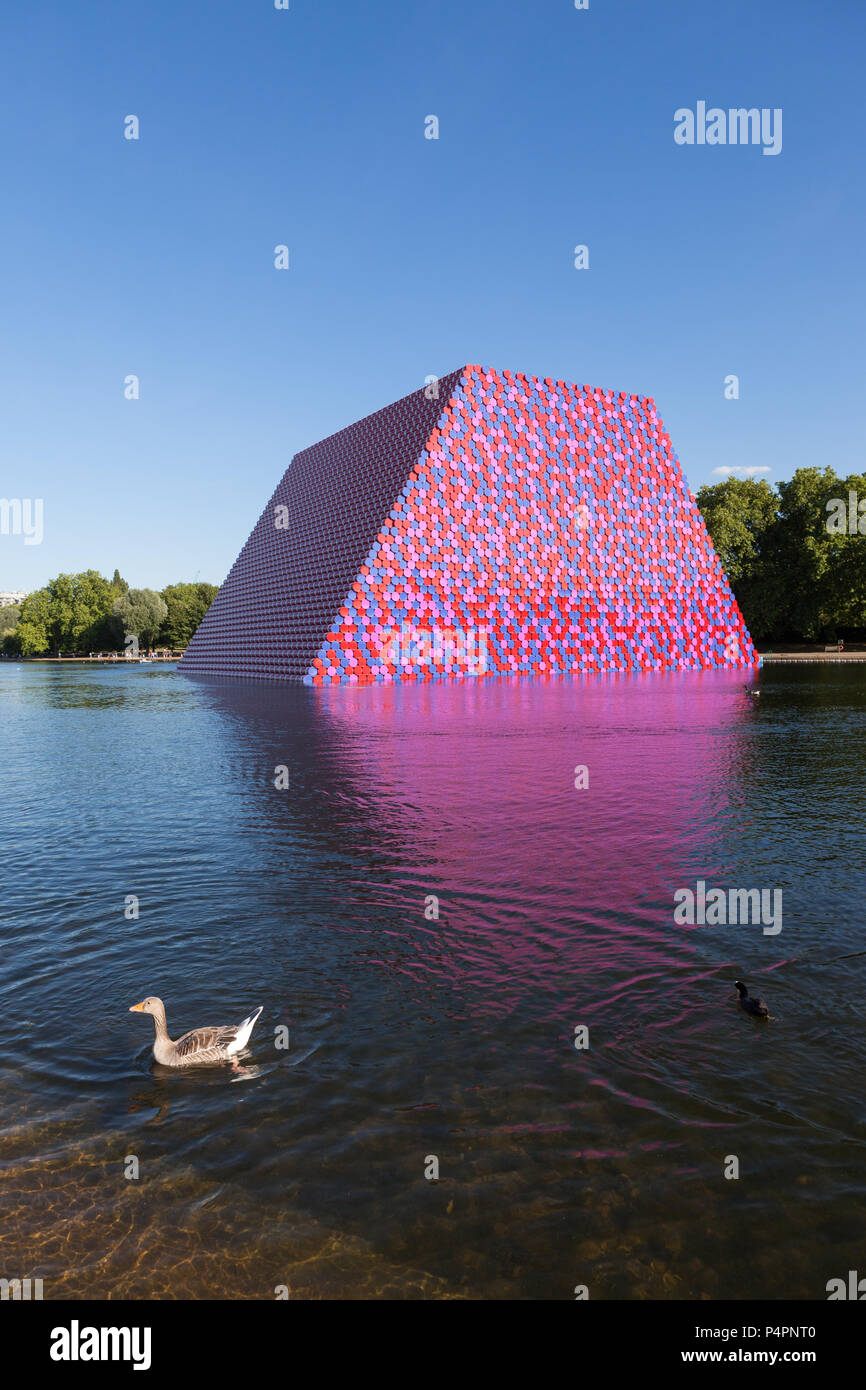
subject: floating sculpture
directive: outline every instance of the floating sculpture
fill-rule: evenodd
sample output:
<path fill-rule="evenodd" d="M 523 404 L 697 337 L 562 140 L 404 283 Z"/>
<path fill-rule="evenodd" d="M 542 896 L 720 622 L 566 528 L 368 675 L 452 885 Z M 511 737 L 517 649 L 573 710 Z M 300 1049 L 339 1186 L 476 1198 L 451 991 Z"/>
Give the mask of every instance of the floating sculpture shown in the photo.
<path fill-rule="evenodd" d="M 228 677 L 339 684 L 488 676 L 753 666 L 758 656 L 652 399 L 467 365 L 296 455 L 181 660 L 181 671 Z"/>

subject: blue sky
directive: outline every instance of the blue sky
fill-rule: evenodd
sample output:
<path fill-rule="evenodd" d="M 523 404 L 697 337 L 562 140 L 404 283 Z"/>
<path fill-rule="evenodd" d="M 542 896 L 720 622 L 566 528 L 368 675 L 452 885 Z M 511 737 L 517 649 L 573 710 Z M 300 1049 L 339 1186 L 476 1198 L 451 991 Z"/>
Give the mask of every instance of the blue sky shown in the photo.
<path fill-rule="evenodd" d="M 586 12 L 569 0 L 293 0 L 287 12 L 264 0 L 9 2 L 0 19 L 3 310 L 0 316 L 0 496 L 44 498 L 43 544 L 0 534 L 0 588 L 35 588 L 60 570 L 119 568 L 132 584 L 159 587 L 183 578 L 221 582 L 294 452 L 467 361 L 654 396 L 694 491 L 721 467 L 768 468 L 771 482 L 809 464 L 862 472 L 864 379 L 862 85 L 866 8 L 859 0 L 592 0 Z M 783 108 L 783 151 L 775 158 L 752 146 L 677 146 L 673 112 L 701 101 L 721 107 Z M 274 270 L 274 246 L 289 245 L 291 269 Z M 574 245 L 589 246 L 590 269 L 574 270 Z M 124 117 L 140 117 L 140 140 L 123 139 Z M 140 400 L 124 400 L 124 378 L 140 377 Z M 740 399 L 724 399 L 726 375 L 740 377 Z M 439 140 L 423 138 L 427 115 L 439 117 Z"/>

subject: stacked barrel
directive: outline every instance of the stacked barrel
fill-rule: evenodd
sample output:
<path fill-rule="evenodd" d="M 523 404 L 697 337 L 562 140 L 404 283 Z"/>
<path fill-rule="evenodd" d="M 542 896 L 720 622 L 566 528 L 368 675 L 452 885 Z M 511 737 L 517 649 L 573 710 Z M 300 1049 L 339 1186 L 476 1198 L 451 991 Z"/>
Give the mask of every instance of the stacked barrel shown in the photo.
<path fill-rule="evenodd" d="M 651 398 L 467 366 L 296 455 L 184 657 L 181 667 L 191 672 L 304 682 L 314 685 L 676 669 L 755 665 L 757 656 L 731 590 Z"/>

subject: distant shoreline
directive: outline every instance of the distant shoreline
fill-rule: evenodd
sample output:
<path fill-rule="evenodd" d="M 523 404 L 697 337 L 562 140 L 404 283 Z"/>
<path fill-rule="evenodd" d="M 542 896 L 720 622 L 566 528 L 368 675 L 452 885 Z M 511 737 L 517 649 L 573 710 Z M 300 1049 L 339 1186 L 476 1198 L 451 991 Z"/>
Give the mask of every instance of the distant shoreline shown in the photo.
<path fill-rule="evenodd" d="M 821 644 L 811 647 L 798 646 L 779 650 L 757 651 L 763 664 L 798 663 L 866 663 L 866 644 L 860 644 L 841 651 L 837 649 L 825 650 Z M 180 662 L 184 651 L 178 651 L 168 655 L 160 655 L 131 657 L 121 654 L 98 657 L 94 656 L 62 656 L 0 657 L 0 661 L 16 662 L 22 664 L 42 664 L 114 666 L 125 666 L 139 664 L 168 664 Z M 561 674 L 579 674 L 565 671 Z"/>
<path fill-rule="evenodd" d="M 178 662 L 183 655 L 182 651 L 170 655 L 130 657 L 123 655 L 96 657 L 86 656 L 52 656 L 4 657 L 0 659 L 21 664 L 84 664 L 117 666 L 122 665 L 167 663 Z"/>

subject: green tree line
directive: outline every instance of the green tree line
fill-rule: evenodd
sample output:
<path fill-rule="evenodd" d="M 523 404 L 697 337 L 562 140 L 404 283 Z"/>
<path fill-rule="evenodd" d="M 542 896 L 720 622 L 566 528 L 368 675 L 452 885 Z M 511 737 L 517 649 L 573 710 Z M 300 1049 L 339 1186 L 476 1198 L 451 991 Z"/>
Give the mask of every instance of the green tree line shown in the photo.
<path fill-rule="evenodd" d="M 127 636 L 134 633 L 142 647 L 162 646 L 177 650 L 187 646 L 217 592 L 217 586 L 201 582 L 172 584 L 160 591 L 130 588 L 116 569 L 110 581 L 93 569 L 78 574 L 59 574 L 44 587 L 28 595 L 20 607 L 0 609 L 0 642 L 5 655 L 37 656 L 49 653 L 124 650 Z"/>
<path fill-rule="evenodd" d="M 760 642 L 787 640 L 824 641 L 861 636 L 866 628 L 866 475 L 838 476 L 831 467 L 798 469 L 789 481 L 770 486 L 766 481 L 732 479 L 699 489 L 696 500 L 753 638 Z"/>

